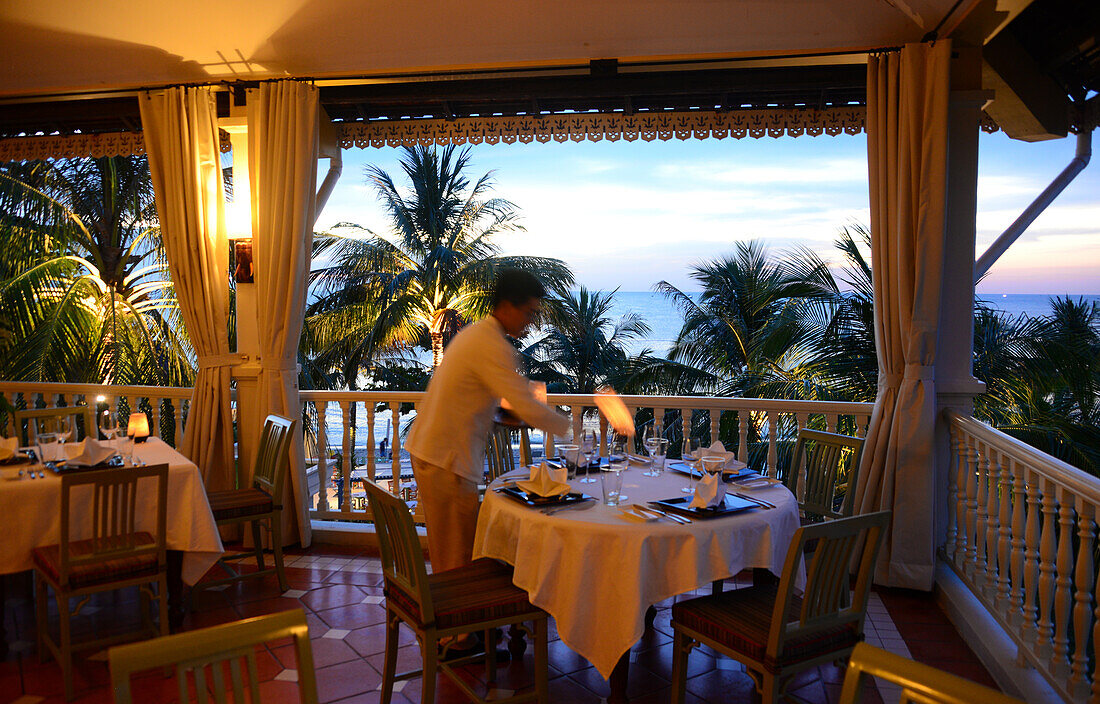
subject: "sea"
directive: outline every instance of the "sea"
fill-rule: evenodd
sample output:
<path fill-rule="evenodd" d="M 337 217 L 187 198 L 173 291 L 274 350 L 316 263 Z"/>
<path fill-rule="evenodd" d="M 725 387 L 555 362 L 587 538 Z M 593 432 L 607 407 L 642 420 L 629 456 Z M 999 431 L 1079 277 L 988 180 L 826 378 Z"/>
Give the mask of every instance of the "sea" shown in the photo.
<path fill-rule="evenodd" d="M 680 329 L 682 317 L 674 303 L 661 294 L 648 291 L 618 291 L 615 296 L 609 317 L 614 321 L 624 315 L 635 313 L 642 316 L 652 331 L 643 339 L 629 340 L 623 345 L 629 354 L 637 354 L 647 348 L 654 354 L 662 356 L 667 353 Z M 1025 315 L 1034 317 L 1050 313 L 1050 300 L 1057 294 L 997 294 L 983 293 L 976 297 L 986 305 L 1013 317 Z M 338 414 L 331 414 L 327 419 L 329 447 L 339 447 L 342 436 L 342 421 Z M 375 415 L 375 441 L 389 436 L 392 431 L 391 415 L 388 411 Z M 357 445 L 364 443 L 367 437 L 365 423 L 361 423 L 356 432 Z M 1083 299 L 1090 302 L 1100 302 L 1100 295 L 1072 295 L 1074 299 Z M 356 416 L 365 419 L 365 412 Z"/>

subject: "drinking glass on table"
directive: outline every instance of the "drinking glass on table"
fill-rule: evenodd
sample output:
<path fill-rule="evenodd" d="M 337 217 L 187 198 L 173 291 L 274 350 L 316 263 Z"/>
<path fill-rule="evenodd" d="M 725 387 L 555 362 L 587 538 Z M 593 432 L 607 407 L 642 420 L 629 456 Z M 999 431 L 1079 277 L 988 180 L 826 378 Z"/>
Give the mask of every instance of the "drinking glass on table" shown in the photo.
<path fill-rule="evenodd" d="M 56 419 L 56 432 L 57 438 L 60 444 L 67 443 L 72 434 L 72 418 L 65 416 L 61 416 Z"/>
<path fill-rule="evenodd" d="M 97 419 L 97 423 L 99 431 L 112 446 L 115 447 L 113 440 L 119 431 L 119 426 L 117 416 L 109 410 L 99 413 Z"/>
<path fill-rule="evenodd" d="M 573 481 L 576 477 L 579 462 L 580 450 L 579 446 L 574 444 L 565 444 L 557 446 L 558 457 L 566 468 L 568 481 Z"/>
<path fill-rule="evenodd" d="M 586 461 L 586 473 L 579 483 L 594 483 L 598 480 L 592 476 L 593 468 L 593 460 L 595 463 L 595 471 L 599 472 L 599 446 L 598 439 L 595 433 L 591 431 L 583 431 L 582 436 L 581 449 Z"/>
<path fill-rule="evenodd" d="M 706 476 L 717 474 L 720 475 L 725 464 L 725 458 L 714 456 L 704 457 L 701 460 L 702 469 Z"/>
<path fill-rule="evenodd" d="M 36 431 L 36 447 L 38 454 L 39 462 L 44 463 L 58 460 L 60 452 L 58 441 L 57 433 L 50 431 Z"/>
<path fill-rule="evenodd" d="M 653 434 L 646 437 L 644 443 L 647 453 L 651 460 L 650 469 L 642 474 L 645 476 L 656 477 L 661 475 L 663 471 L 668 448 L 668 440 L 660 436 L 658 432 L 654 428 Z"/>
<path fill-rule="evenodd" d="M 609 444 L 608 467 L 609 471 L 624 473 L 629 469 L 629 457 L 627 453 L 627 444 L 624 437 L 614 434 L 610 438 Z M 619 498 L 620 503 L 629 497 L 620 493 Z"/>
<path fill-rule="evenodd" d="M 613 454 L 609 456 L 609 464 L 607 470 L 600 472 L 604 502 L 607 506 L 616 506 L 626 498 L 621 492 L 624 474 L 627 464 L 625 452 L 618 455 Z"/>
<path fill-rule="evenodd" d="M 681 492 L 690 494 L 694 493 L 693 479 L 697 468 L 697 464 L 701 458 L 702 444 L 699 438 L 695 437 L 684 438 L 683 444 L 682 457 L 689 470 L 685 485 L 681 488 Z"/>

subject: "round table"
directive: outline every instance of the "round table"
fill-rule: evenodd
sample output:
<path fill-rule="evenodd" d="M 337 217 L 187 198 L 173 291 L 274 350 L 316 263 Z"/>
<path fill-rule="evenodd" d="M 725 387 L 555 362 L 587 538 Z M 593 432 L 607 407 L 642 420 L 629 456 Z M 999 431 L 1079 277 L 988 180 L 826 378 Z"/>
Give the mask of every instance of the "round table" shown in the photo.
<path fill-rule="evenodd" d="M 561 640 L 592 663 L 605 678 L 609 678 L 621 656 L 643 635 L 648 606 L 734 575 L 747 568 L 765 568 L 778 575 L 799 522 L 796 498 L 782 485 L 751 491 L 752 495 L 776 505 L 774 509 L 755 509 L 719 518 L 696 520 L 685 526 L 666 519 L 644 523 L 626 520 L 620 509 L 597 502 L 548 514 L 493 491 L 487 491 L 479 516 L 473 558 L 492 557 L 514 565 L 514 583 L 529 593 L 531 602 L 554 616 Z M 632 465 L 624 477 L 623 490 L 629 504 L 680 497 L 685 476 L 668 472 L 654 478 L 643 476 L 643 469 Z M 573 481 L 573 489 L 601 499 L 601 484 Z M 524 467 L 497 479 L 493 488 L 510 479 L 523 478 L 529 470 Z"/>

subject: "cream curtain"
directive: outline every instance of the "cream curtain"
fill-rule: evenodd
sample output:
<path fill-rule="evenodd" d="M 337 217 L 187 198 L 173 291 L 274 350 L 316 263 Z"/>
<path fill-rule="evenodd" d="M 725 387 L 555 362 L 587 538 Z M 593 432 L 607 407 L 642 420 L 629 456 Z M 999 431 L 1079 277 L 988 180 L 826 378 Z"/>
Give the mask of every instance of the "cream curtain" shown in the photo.
<path fill-rule="evenodd" d="M 315 220 L 315 195 L 319 146 L 319 107 L 317 87 L 294 81 L 267 82 L 249 92 L 247 113 L 254 240 L 253 244 L 262 373 L 258 384 L 260 417 L 274 413 L 293 419 L 301 419 L 296 358 L 303 319 L 312 244 L 312 227 Z M 303 436 L 300 430 L 294 434 L 289 475 L 283 499 L 284 534 L 290 542 L 295 535 L 305 547 L 311 543 L 311 533 L 307 510 L 308 491 L 305 474 Z"/>
<path fill-rule="evenodd" d="M 944 254 L 950 41 L 907 46 L 899 51 L 869 57 L 867 121 L 876 344 L 879 370 L 878 391 L 861 464 L 855 506 L 860 513 L 888 509 L 893 511 L 892 527 L 876 570 L 875 581 L 885 585 L 930 590 L 934 580 L 934 442 L 935 408 L 934 368 Z"/>
<path fill-rule="evenodd" d="M 230 369 L 236 359 L 230 352 L 227 333 L 228 289 L 228 246 L 224 225 L 224 208 L 216 108 L 213 93 L 206 87 L 178 88 L 141 94 L 140 107 L 145 142 L 166 255 L 184 323 L 198 358 L 198 371 L 180 451 L 199 466 L 207 489 L 213 491 L 235 488 L 235 469 L 232 453 L 233 430 L 230 406 Z"/>

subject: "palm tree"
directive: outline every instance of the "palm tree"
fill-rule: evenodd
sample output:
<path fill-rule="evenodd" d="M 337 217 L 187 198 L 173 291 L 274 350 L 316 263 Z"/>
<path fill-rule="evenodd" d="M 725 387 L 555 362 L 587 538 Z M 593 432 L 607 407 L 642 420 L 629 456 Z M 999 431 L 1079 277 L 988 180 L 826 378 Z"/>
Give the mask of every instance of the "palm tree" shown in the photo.
<path fill-rule="evenodd" d="M 400 190 L 390 175 L 376 165 L 367 167 L 367 178 L 390 216 L 392 231 L 382 236 L 346 223 L 339 229 L 348 234 L 323 238 L 332 264 L 316 271 L 317 301 L 311 306 L 309 324 L 334 346 L 328 350 L 345 361 L 345 376 L 361 366 L 369 366 L 377 354 L 386 350 L 406 351 L 417 348 L 432 350 L 434 367 L 441 361 L 445 345 L 464 324 L 490 312 L 490 289 L 497 272 L 504 267 L 524 269 L 538 276 L 551 291 L 564 292 L 573 283 L 572 273 L 562 261 L 549 258 L 500 255 L 496 236 L 522 230 L 514 204 L 491 195 L 491 171 L 472 184 L 465 174 L 469 166 L 469 148 L 456 154 L 452 145 L 439 151 L 432 147 L 404 148 L 400 164 L 409 187 Z"/>
<path fill-rule="evenodd" d="M 649 333 L 650 329 L 641 316 L 633 312 L 613 321 L 610 314 L 617 290 L 608 292 L 590 291 L 582 285 L 576 293 L 572 292 L 548 302 L 542 336 L 525 348 L 523 353 L 532 359 L 532 378 L 547 382 L 550 391 L 560 393 L 590 394 L 607 384 L 621 389 L 627 378 L 630 356 L 624 344 Z"/>
<path fill-rule="evenodd" d="M 187 385 L 192 377 L 191 352 L 183 327 L 161 245 L 148 164 L 144 157 L 112 157 L 0 165 L 0 376 L 6 379 L 126 384 Z"/>

